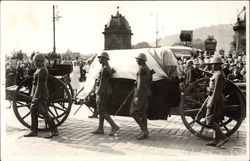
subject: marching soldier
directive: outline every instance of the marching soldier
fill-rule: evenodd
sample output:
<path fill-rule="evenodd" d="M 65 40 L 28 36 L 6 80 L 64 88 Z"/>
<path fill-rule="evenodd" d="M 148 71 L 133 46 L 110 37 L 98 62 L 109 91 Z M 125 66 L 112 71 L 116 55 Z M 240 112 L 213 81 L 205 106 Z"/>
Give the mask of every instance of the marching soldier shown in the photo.
<path fill-rule="evenodd" d="M 136 57 L 136 60 L 139 66 L 139 70 L 137 74 L 135 91 L 134 92 L 134 96 L 131 105 L 130 110 L 130 114 L 134 119 L 140 127 L 141 131 L 141 133 L 135 137 L 139 140 L 142 140 L 148 138 L 149 132 L 147 126 L 147 113 L 146 113 L 148 106 L 148 97 L 151 95 L 150 84 L 152 80 L 151 73 L 149 68 L 146 64 L 147 58 L 145 54 L 143 52 Z"/>
<path fill-rule="evenodd" d="M 217 56 L 214 56 L 211 61 L 210 64 L 212 65 L 213 71 L 213 75 L 210 79 L 209 82 L 208 93 L 208 97 L 205 101 L 202 106 L 202 108 L 205 107 L 206 109 L 206 117 L 205 115 L 206 124 L 214 130 L 215 134 L 214 139 L 207 144 L 205 145 L 212 146 L 221 146 L 227 142 L 228 142 L 228 139 L 221 130 L 219 124 L 224 118 L 224 112 L 223 114 L 225 98 L 223 92 L 223 91 L 225 87 L 225 76 L 221 66 L 223 62 L 221 58 Z M 200 110 L 196 117 L 196 121 L 200 120 L 201 116 L 201 110 Z"/>
<path fill-rule="evenodd" d="M 50 116 L 48 112 L 48 108 L 49 93 L 47 85 L 48 75 L 48 71 L 46 67 L 44 65 L 45 59 L 44 55 L 40 54 L 36 54 L 34 57 L 35 65 L 37 69 L 36 70 L 33 76 L 33 83 L 31 97 L 32 95 L 32 100 L 30 109 L 31 115 L 31 132 L 26 135 L 23 136 L 28 137 L 30 137 L 37 136 L 38 126 L 38 113 L 42 114 L 44 118 L 46 123 L 48 123 L 50 131 L 50 135 L 45 137 L 46 138 L 51 138 L 58 135 L 58 131 L 54 122 Z"/>
<path fill-rule="evenodd" d="M 112 136 L 119 130 L 119 126 L 115 124 L 115 123 L 107 112 L 107 108 L 111 93 L 112 93 L 112 90 L 110 85 L 110 81 L 112 73 L 112 70 L 108 63 L 109 57 L 108 53 L 106 52 L 102 52 L 98 57 L 99 61 L 102 66 L 102 67 L 99 73 L 99 76 L 96 83 L 95 91 L 96 95 L 97 111 L 99 114 L 99 124 L 97 130 L 96 130 L 91 133 L 96 134 L 104 134 L 103 126 L 104 122 L 104 119 L 110 124 L 112 128 L 110 134 L 108 135 Z"/>

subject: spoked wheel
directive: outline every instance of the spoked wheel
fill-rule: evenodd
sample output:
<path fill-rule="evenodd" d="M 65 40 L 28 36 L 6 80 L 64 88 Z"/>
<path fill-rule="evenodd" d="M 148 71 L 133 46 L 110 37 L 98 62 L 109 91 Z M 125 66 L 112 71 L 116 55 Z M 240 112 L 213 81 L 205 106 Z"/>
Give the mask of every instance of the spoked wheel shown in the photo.
<path fill-rule="evenodd" d="M 213 136 L 213 130 L 208 127 L 205 123 L 205 118 L 203 118 L 197 122 L 195 120 L 196 113 L 197 114 L 206 98 L 207 98 L 206 89 L 208 86 L 209 80 L 208 78 L 204 78 L 195 82 L 188 87 L 185 91 L 181 98 L 181 101 L 179 107 L 180 114 L 183 122 L 187 129 L 193 134 L 203 139 L 207 140 L 211 140 Z M 226 98 L 224 109 L 224 120 L 219 123 L 222 130 L 226 136 L 232 135 L 240 126 L 245 116 L 246 101 L 243 95 L 240 90 L 236 85 L 227 79 L 224 94 Z"/>
<path fill-rule="evenodd" d="M 54 77 L 49 75 L 48 79 L 49 99 L 49 113 L 51 117 L 54 121 L 56 125 L 57 126 L 61 125 L 67 118 L 70 112 L 72 103 L 71 96 L 68 89 L 64 83 L 60 80 Z M 32 99 L 31 95 L 32 83 L 33 78 L 31 77 L 30 77 L 21 82 L 16 90 L 13 103 L 13 108 L 15 115 L 19 121 L 20 122 L 25 126 L 30 129 L 31 124 L 30 107 Z M 38 120 L 39 124 L 39 129 L 47 129 L 47 125 L 44 120 L 42 115 L 39 114 Z"/>
<path fill-rule="evenodd" d="M 64 77 L 61 78 L 61 81 L 63 81 L 69 91 L 71 95 L 71 99 L 72 98 L 74 97 L 74 93 L 71 83 L 70 85 L 70 81 L 69 78 L 64 76 Z"/>

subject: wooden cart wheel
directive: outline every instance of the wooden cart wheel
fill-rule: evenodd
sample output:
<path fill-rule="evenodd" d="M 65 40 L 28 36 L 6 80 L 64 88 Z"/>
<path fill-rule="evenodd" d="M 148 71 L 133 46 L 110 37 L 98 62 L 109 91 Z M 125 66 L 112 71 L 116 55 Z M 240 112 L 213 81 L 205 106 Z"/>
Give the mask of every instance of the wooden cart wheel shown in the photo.
<path fill-rule="evenodd" d="M 213 136 L 213 130 L 205 125 L 205 118 L 203 118 L 197 122 L 195 121 L 195 117 L 204 101 L 207 98 L 206 89 L 208 87 L 209 79 L 207 78 L 203 78 L 191 84 L 184 92 L 181 97 L 181 101 L 179 107 L 180 114 L 183 122 L 187 129 L 193 134 L 203 139 L 207 140 L 211 140 Z M 240 126 L 242 122 L 245 117 L 246 101 L 244 96 L 240 90 L 235 84 L 228 80 L 227 79 L 225 88 L 224 93 L 226 100 L 224 108 L 224 120 L 220 123 L 220 127 L 227 137 L 228 136 L 232 135 Z"/>
<path fill-rule="evenodd" d="M 57 126 L 61 125 L 67 118 L 70 112 L 72 103 L 71 96 L 68 89 L 64 83 L 60 80 L 54 77 L 49 75 L 48 79 L 49 99 L 49 113 L 51 117 L 54 121 L 56 125 Z M 30 96 L 32 87 L 32 81 L 33 79 L 34 78 L 30 77 L 21 82 L 16 90 L 13 103 L 13 108 L 15 115 L 19 121 L 21 123 L 28 128 L 30 128 L 31 124 L 30 107 L 32 97 Z M 47 129 L 47 125 L 44 120 L 42 115 L 39 114 L 38 122 L 39 122 L 38 128 L 41 129 Z"/>
<path fill-rule="evenodd" d="M 71 83 L 67 81 L 65 82 L 64 82 L 71 96 L 72 99 L 74 96 L 74 92 L 71 84 L 69 84 Z"/>
<path fill-rule="evenodd" d="M 63 81 L 69 91 L 71 95 L 71 99 L 72 98 L 74 97 L 74 93 L 71 83 L 70 85 L 70 81 L 68 77 L 63 76 L 60 80 Z"/>

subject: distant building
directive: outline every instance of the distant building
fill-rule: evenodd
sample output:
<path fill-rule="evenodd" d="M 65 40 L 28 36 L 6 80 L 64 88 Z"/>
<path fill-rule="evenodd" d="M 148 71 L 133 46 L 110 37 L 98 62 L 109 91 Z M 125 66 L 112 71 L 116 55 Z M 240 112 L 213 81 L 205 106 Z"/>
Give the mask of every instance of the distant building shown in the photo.
<path fill-rule="evenodd" d="M 117 9 L 117 13 L 115 16 L 111 15 L 111 19 L 109 21 L 105 26 L 104 33 L 103 31 L 104 37 L 104 49 L 106 50 L 125 49 L 131 49 L 131 37 L 133 34 L 131 31 L 131 29 L 128 22 L 125 18 L 125 16 L 122 16 Z M 119 7 L 116 8 L 119 9 Z"/>
<path fill-rule="evenodd" d="M 235 31 L 236 43 L 236 53 L 245 53 L 246 51 L 246 9 L 244 6 L 242 10 L 238 15 L 237 18 L 237 22 L 234 24 L 233 29 Z"/>

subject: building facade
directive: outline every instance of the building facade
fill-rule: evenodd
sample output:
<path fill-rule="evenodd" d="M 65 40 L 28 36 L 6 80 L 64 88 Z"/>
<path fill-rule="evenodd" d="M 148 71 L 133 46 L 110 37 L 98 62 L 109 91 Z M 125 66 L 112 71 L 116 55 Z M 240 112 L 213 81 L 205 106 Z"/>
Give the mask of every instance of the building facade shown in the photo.
<path fill-rule="evenodd" d="M 133 34 L 131 31 L 131 27 L 130 27 L 128 22 L 124 16 L 117 11 L 117 13 L 115 16 L 111 15 L 111 17 L 109 21 L 105 26 L 104 33 L 103 31 L 104 37 L 104 49 L 107 50 L 126 49 L 130 49 L 132 48 L 131 43 L 131 37 Z M 118 9 L 120 8 L 118 7 L 117 7 Z"/>

